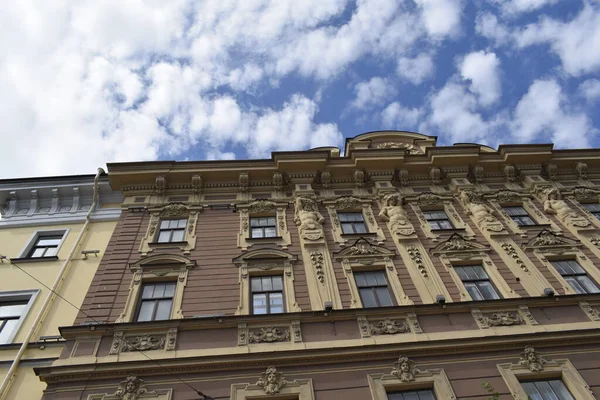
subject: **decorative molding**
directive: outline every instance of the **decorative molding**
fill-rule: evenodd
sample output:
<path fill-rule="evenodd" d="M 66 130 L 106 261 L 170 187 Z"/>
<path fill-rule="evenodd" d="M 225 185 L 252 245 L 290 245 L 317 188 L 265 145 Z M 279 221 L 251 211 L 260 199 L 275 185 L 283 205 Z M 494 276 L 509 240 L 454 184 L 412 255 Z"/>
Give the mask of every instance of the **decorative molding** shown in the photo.
<path fill-rule="evenodd" d="M 231 386 L 231 391 L 230 400 L 242 400 L 264 398 L 265 395 L 270 396 L 276 395 L 279 398 L 292 398 L 300 400 L 315 400 L 312 379 L 301 379 L 290 381 L 280 372 L 273 366 L 269 366 L 260 376 L 255 384 L 235 384 Z"/>
<path fill-rule="evenodd" d="M 86 400 L 142 400 L 146 399 L 165 400 L 170 400 L 172 396 L 172 389 L 150 391 L 146 388 L 143 380 L 131 375 L 119 384 L 119 386 L 115 392 L 111 394 L 93 394 L 88 396 Z"/>
<path fill-rule="evenodd" d="M 446 253 L 467 252 L 474 252 L 478 253 L 484 251 L 484 252 L 489 251 L 489 246 L 480 243 L 475 241 L 469 241 L 459 234 L 454 232 L 446 241 L 440 243 L 435 247 L 431 250 L 431 254 L 438 255 Z"/>
<path fill-rule="evenodd" d="M 416 201 L 417 205 L 421 207 L 422 206 L 441 206 L 443 203 L 443 198 L 440 196 L 430 192 L 424 192 L 417 196 Z"/>
<path fill-rule="evenodd" d="M 334 254 L 334 258 L 339 260 L 343 259 L 361 257 L 377 257 L 381 258 L 390 257 L 395 257 L 395 252 L 384 247 L 373 244 L 363 236 L 355 241 L 352 245 L 344 247 L 338 252 Z"/>
<path fill-rule="evenodd" d="M 580 302 L 579 304 L 581 308 L 590 319 L 594 321 L 600 321 L 600 312 L 598 309 L 594 308 L 587 302 Z"/>
<path fill-rule="evenodd" d="M 298 227 L 301 238 L 309 241 L 313 241 L 321 239 L 324 237 L 323 224 L 325 220 L 322 214 L 318 210 L 317 202 L 312 198 L 301 196 L 297 196 L 294 202 L 295 206 L 295 212 L 294 221 Z"/>
<path fill-rule="evenodd" d="M 382 320 L 369 324 L 369 328 L 372 335 L 389 335 L 401 333 L 410 333 L 410 328 L 407 323 L 403 320 L 393 319 L 386 319 Z"/>
<path fill-rule="evenodd" d="M 199 214 L 202 210 L 202 207 L 197 205 L 187 205 L 183 203 L 172 202 L 165 205 L 153 207 L 148 210 L 150 214 L 150 219 L 146 233 L 140 244 L 139 251 L 144 257 L 158 248 L 167 247 L 176 247 L 187 256 L 196 246 L 196 236 L 195 232 Z M 184 237 L 181 243 L 174 244 L 170 243 L 156 243 L 155 240 L 161 219 L 175 219 L 173 218 L 187 219 L 186 229 Z"/>
<path fill-rule="evenodd" d="M 571 248 L 580 246 L 580 242 L 563 236 L 560 236 L 553 232 L 547 229 L 543 229 L 538 235 L 531 239 L 527 243 L 526 248 L 549 248 L 547 247 L 556 248 Z"/>
<path fill-rule="evenodd" d="M 141 335 L 137 336 L 132 336 L 125 338 L 127 339 L 123 341 L 120 352 L 146 351 L 151 350 L 163 350 L 165 347 L 166 339 L 166 335 L 161 336 L 153 335 Z"/>
<path fill-rule="evenodd" d="M 289 327 L 262 327 L 255 329 L 247 328 L 246 335 L 248 344 L 272 343 L 279 342 L 289 342 L 291 337 Z"/>
<path fill-rule="evenodd" d="M 499 203 L 503 204 L 508 203 L 522 203 L 523 197 L 526 197 L 526 195 L 512 190 L 506 189 L 502 189 L 495 192 L 496 199 Z"/>
<path fill-rule="evenodd" d="M 402 206 L 402 199 L 399 193 L 388 193 L 382 196 L 382 206 L 379 214 L 379 218 L 387 222 L 391 232 L 397 235 L 405 237 L 414 235 L 416 233 L 412 224 L 410 223 L 406 212 Z"/>
<path fill-rule="evenodd" d="M 428 272 L 423 259 L 421 252 L 418 247 L 414 246 L 407 246 L 406 249 L 411 259 L 414 263 L 418 270 L 424 278 L 429 278 Z"/>
<path fill-rule="evenodd" d="M 413 144 L 398 142 L 383 142 L 385 143 L 380 143 L 375 147 L 378 149 L 405 149 L 408 154 L 423 154 L 423 151 L 418 147 Z"/>
<path fill-rule="evenodd" d="M 411 360 L 404 356 L 400 356 L 396 362 L 395 362 L 390 374 L 398 378 L 403 383 L 409 382 L 413 382 L 415 380 L 415 376 L 422 372 L 415 366 L 415 362 Z"/>
<path fill-rule="evenodd" d="M 516 313 L 512 313 L 507 311 L 498 312 L 492 313 L 490 317 L 484 316 L 486 324 L 493 327 L 502 326 L 509 326 L 520 325 L 524 323 L 522 318 Z"/>
<path fill-rule="evenodd" d="M 562 198 L 560 191 L 556 188 L 547 188 L 541 191 L 541 197 L 543 201 L 544 212 L 547 214 L 554 215 L 566 225 L 575 228 L 585 228 L 591 225 L 591 222 L 582 216 L 578 215 Z"/>
<path fill-rule="evenodd" d="M 316 276 L 318 280 L 321 284 L 324 284 L 325 280 L 324 264 L 324 260 L 323 253 L 320 251 L 314 250 L 310 252 L 310 258 L 315 271 Z"/>
<path fill-rule="evenodd" d="M 291 244 L 291 235 L 288 229 L 287 224 L 286 212 L 288 205 L 288 201 L 274 201 L 267 199 L 257 199 L 253 201 L 237 204 L 236 207 L 240 216 L 240 229 L 237 236 L 237 246 L 243 250 L 247 250 L 256 242 L 251 238 L 250 225 L 250 218 L 253 216 L 263 216 L 266 214 L 276 218 L 276 224 L 277 236 L 273 238 L 261 238 L 260 243 L 273 243 L 283 249 L 287 249 Z"/>
<path fill-rule="evenodd" d="M 588 203 L 592 202 L 594 203 L 598 203 L 600 199 L 600 191 L 588 187 L 582 186 L 578 186 L 571 190 L 570 194 L 580 203 Z"/>
<path fill-rule="evenodd" d="M 462 190 L 459 195 L 459 199 L 468 214 L 471 215 L 476 224 L 481 230 L 496 233 L 504 231 L 504 227 L 500 221 L 493 215 L 494 209 L 484 203 L 485 201 L 482 193 L 469 190 Z"/>
<path fill-rule="evenodd" d="M 532 346 L 528 345 L 521 354 L 518 364 L 521 366 L 527 367 L 530 371 L 535 372 L 540 372 L 544 370 L 544 366 L 548 361 L 542 358 Z"/>
<path fill-rule="evenodd" d="M 265 393 L 271 395 L 279 393 L 282 388 L 287 384 L 287 381 L 282 373 L 278 372 L 275 367 L 268 367 L 266 371 L 262 373 L 260 378 L 255 384 L 261 388 L 262 388 Z"/>
<path fill-rule="evenodd" d="M 528 267 L 525 263 L 520 257 L 517 251 L 515 246 L 512 244 L 507 242 L 503 242 L 502 244 L 501 242 L 501 247 L 506 253 L 523 272 L 527 273 L 529 272 L 529 268 Z"/>

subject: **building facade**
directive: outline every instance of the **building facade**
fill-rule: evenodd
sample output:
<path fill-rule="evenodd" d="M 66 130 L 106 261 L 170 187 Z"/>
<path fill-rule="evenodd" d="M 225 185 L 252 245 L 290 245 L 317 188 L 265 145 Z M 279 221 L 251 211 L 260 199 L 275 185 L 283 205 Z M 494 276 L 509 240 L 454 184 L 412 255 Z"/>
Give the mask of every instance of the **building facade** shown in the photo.
<path fill-rule="evenodd" d="M 64 343 L 59 332 L 59 326 L 72 325 L 97 269 L 121 212 L 122 196 L 111 189 L 105 174 L 65 177 L 0 180 L 0 183 L 0 268 L 0 399 L 41 399 L 45 385 L 35 374 L 33 368 L 49 365 L 60 356 Z"/>
<path fill-rule="evenodd" d="M 363 134 L 347 140 L 343 154 L 335 147 L 299 152 L 275 152 L 269 160 L 178 162 L 169 161 L 108 164 L 111 187 L 123 193 L 122 213 L 74 325 L 60 328 L 66 343 L 59 359 L 35 371 L 46 385 L 44 400 L 219 399 L 333 400 L 486 399 L 593 399 L 600 396 L 600 165 L 599 149 L 556 150 L 550 145 L 503 145 L 496 149 L 474 144 L 436 146 L 436 138 L 409 132 L 385 131 Z"/>

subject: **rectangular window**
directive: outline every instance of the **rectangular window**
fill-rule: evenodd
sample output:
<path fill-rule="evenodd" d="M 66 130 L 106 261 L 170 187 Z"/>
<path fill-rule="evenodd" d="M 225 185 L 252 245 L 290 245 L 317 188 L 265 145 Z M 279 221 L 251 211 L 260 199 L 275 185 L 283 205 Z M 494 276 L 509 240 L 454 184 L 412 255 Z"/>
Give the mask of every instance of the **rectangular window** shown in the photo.
<path fill-rule="evenodd" d="M 430 225 L 432 230 L 437 230 L 452 229 L 454 228 L 450 220 L 445 211 L 440 210 L 438 211 L 424 211 L 425 218 Z"/>
<path fill-rule="evenodd" d="M 283 293 L 283 276 L 257 276 L 251 278 L 252 313 L 253 314 L 273 314 L 285 312 L 284 308 Z"/>
<path fill-rule="evenodd" d="M 532 400 L 575 400 L 572 395 L 560 379 L 556 379 L 552 380 L 543 380 L 526 382 L 522 382 L 522 385 L 525 391 Z"/>
<path fill-rule="evenodd" d="M 551 261 L 552 264 L 560 274 L 569 284 L 577 294 L 594 293 L 599 293 L 600 291 L 596 283 L 589 278 L 584 270 L 576 260 L 564 260 L 562 261 Z"/>
<path fill-rule="evenodd" d="M 518 206 L 510 207 L 503 207 L 503 209 L 518 226 L 532 226 L 537 225 L 536 223 L 530 216 L 524 207 Z"/>
<path fill-rule="evenodd" d="M 342 213 L 338 213 L 338 217 L 341 224 L 343 234 L 360 234 L 368 232 L 364 219 L 362 212 L 344 212 Z"/>
<path fill-rule="evenodd" d="M 166 320 L 170 319 L 172 307 L 176 286 L 176 282 L 157 282 L 143 284 L 137 319 L 138 322 L 161 320 Z"/>
<path fill-rule="evenodd" d="M 600 219 L 600 204 L 594 204 L 584 204 L 583 205 L 592 215 L 598 219 Z"/>
<path fill-rule="evenodd" d="M 250 237 L 253 238 L 271 238 L 277 236 L 276 221 L 276 217 L 250 217 L 250 224 L 251 228 Z"/>
<path fill-rule="evenodd" d="M 388 400 L 437 400 L 432 390 L 428 389 L 423 390 L 404 391 L 398 392 L 391 392 L 387 394 Z"/>
<path fill-rule="evenodd" d="M 52 257 L 56 256 L 58 252 L 58 248 L 63 238 L 63 235 L 40 235 L 36 240 L 28 254 L 28 258 L 33 258 Z"/>
<path fill-rule="evenodd" d="M 187 225 L 187 219 L 173 219 L 171 220 L 161 220 L 158 237 L 157 243 L 161 243 L 180 242 L 184 241 L 186 225 Z"/>
<path fill-rule="evenodd" d="M 355 279 L 363 306 L 365 308 L 394 306 L 388 287 L 388 285 L 384 271 L 369 271 L 367 272 L 354 272 Z"/>
<path fill-rule="evenodd" d="M 28 304 L 29 299 L 25 300 L 13 301 L 0 302 L 0 344 L 8 343 L 11 336 L 15 331 L 18 325 L 20 319 L 24 314 Z"/>
<path fill-rule="evenodd" d="M 454 266 L 455 270 L 462 281 L 469 294 L 473 300 L 488 300 L 499 299 L 500 297 L 495 288 L 491 282 L 489 277 L 481 265 L 475 265 L 473 266 Z"/>

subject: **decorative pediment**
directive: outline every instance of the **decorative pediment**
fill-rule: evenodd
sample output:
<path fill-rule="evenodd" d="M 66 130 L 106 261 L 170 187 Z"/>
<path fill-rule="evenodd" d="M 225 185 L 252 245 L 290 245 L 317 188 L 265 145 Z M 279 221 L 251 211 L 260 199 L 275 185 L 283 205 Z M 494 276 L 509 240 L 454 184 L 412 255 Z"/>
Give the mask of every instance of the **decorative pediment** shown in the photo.
<path fill-rule="evenodd" d="M 287 263 L 298 260 L 297 256 L 282 250 L 266 248 L 256 249 L 246 252 L 232 260 L 235 265 L 240 266 L 247 264 L 253 264 L 260 263 L 265 265 Z"/>
<path fill-rule="evenodd" d="M 437 255 L 447 253 L 454 253 L 477 252 L 488 251 L 489 247 L 485 245 L 475 241 L 470 241 L 466 239 L 458 233 L 454 233 L 445 241 L 438 244 L 431 252 L 433 255 Z"/>
<path fill-rule="evenodd" d="M 574 188 L 571 192 L 572 196 L 579 202 L 588 202 L 586 203 L 593 202 L 598 203 L 600 199 L 600 191 L 586 187 L 579 186 Z"/>
<path fill-rule="evenodd" d="M 522 202 L 523 198 L 523 194 L 522 194 L 518 192 L 506 189 L 503 189 L 496 192 L 496 198 L 499 203 L 518 203 Z"/>
<path fill-rule="evenodd" d="M 267 199 L 258 199 L 248 204 L 248 208 L 249 212 L 253 213 L 257 213 L 268 212 L 275 210 L 277 208 L 277 204 L 274 202 Z"/>
<path fill-rule="evenodd" d="M 354 196 L 342 196 L 335 199 L 335 207 L 339 210 L 362 209 L 362 205 L 363 201 L 361 199 Z"/>
<path fill-rule="evenodd" d="M 437 206 L 442 204 L 444 199 L 440 196 L 430 192 L 426 192 L 421 194 L 416 198 L 418 206 Z"/>
<path fill-rule="evenodd" d="M 348 246 L 344 248 L 334 255 L 336 259 L 342 259 L 352 257 L 352 258 L 361 257 L 395 257 L 395 252 L 387 249 L 387 248 L 373 244 L 366 239 L 362 237 L 355 241 L 353 245 Z"/>
<path fill-rule="evenodd" d="M 163 267 L 167 268 L 178 267 L 193 268 L 196 264 L 196 260 L 191 260 L 186 257 L 176 254 L 156 254 L 143 258 L 136 262 L 130 264 L 130 268 L 134 270 L 147 269 L 152 268 Z"/>
<path fill-rule="evenodd" d="M 526 246 L 528 248 L 562 248 L 567 247 L 569 248 L 580 245 L 579 241 L 560 236 L 553 232 L 547 229 L 544 229 L 535 237 L 529 240 Z"/>
<path fill-rule="evenodd" d="M 188 217 L 190 211 L 189 207 L 182 203 L 171 203 L 166 205 L 160 209 L 159 214 L 160 218 L 169 218 Z"/>
<path fill-rule="evenodd" d="M 129 376 L 127 379 L 121 382 L 117 390 L 111 394 L 93 394 L 88 396 L 87 400 L 148 400 L 152 399 L 157 400 L 168 400 L 172 398 L 172 389 L 160 390 L 153 391 L 146 389 L 144 381 L 134 376 Z"/>

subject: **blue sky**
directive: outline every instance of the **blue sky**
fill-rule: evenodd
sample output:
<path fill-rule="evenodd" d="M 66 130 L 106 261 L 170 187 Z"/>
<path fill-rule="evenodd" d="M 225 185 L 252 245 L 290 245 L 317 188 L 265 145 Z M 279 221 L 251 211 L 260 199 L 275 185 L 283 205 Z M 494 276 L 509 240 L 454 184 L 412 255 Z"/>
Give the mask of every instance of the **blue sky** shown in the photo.
<path fill-rule="evenodd" d="M 600 0 L 295 0 L 193 1 L 192 0 L 19 1 L 6 6 L 0 16 L 3 33 L 0 40 L 0 109 L 3 158 L 2 178 L 46 175 L 92 173 L 107 162 L 167 159 L 236 159 L 269 157 L 273 150 L 297 150 L 326 145 L 342 146 L 344 138 L 372 130 L 393 129 L 416 131 L 439 137 L 439 143 L 476 142 L 496 146 L 500 143 L 554 142 L 558 148 L 599 146 L 600 108 Z"/>

